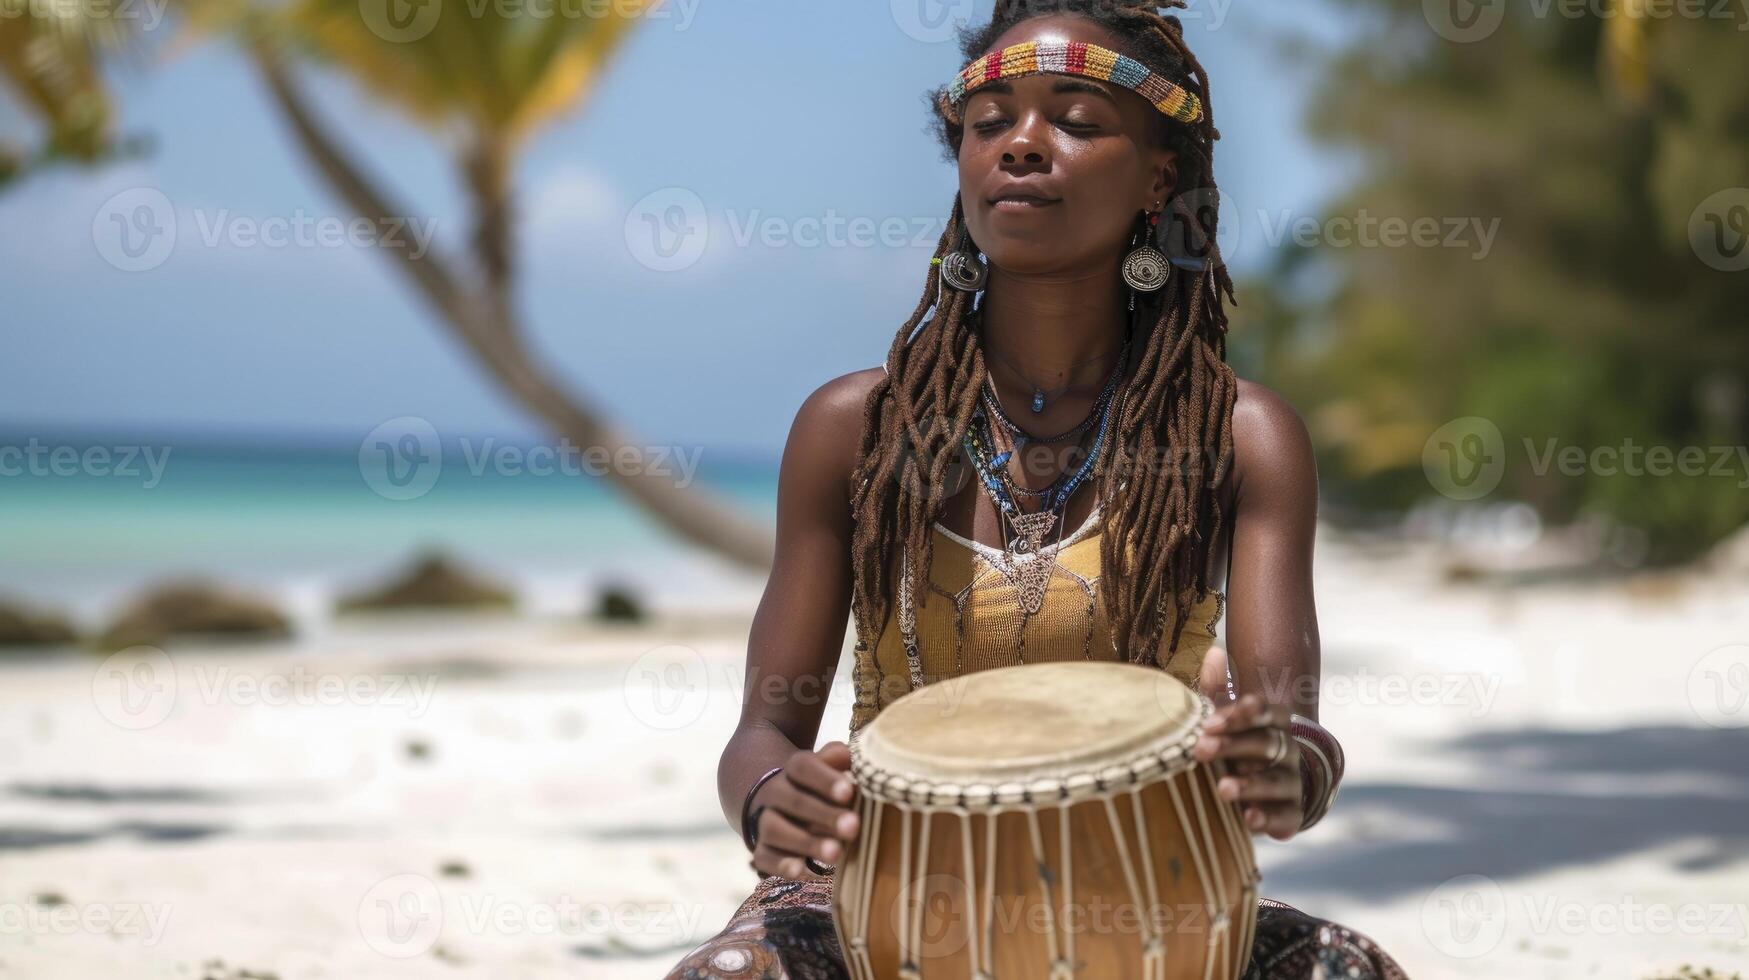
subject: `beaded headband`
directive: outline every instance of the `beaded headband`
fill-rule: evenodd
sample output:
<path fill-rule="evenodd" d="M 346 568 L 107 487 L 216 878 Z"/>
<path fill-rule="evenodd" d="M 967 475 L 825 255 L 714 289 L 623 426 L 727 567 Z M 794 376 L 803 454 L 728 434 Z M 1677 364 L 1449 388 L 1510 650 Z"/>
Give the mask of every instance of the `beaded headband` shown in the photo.
<path fill-rule="evenodd" d="M 1084 42 L 1028 41 L 987 53 L 963 68 L 949 86 L 949 98 L 957 107 L 973 91 L 989 83 L 1007 78 L 1044 73 L 1084 76 L 1126 87 L 1141 95 L 1161 112 L 1181 122 L 1193 123 L 1202 118 L 1202 104 L 1196 95 L 1129 57 L 1101 46 Z"/>

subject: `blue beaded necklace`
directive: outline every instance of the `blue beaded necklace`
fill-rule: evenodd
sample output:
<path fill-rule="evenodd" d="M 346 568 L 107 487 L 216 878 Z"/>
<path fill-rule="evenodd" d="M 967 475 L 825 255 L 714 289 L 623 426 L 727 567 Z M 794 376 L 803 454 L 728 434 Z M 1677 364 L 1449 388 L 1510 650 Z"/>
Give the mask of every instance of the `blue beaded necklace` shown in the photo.
<path fill-rule="evenodd" d="M 1024 523 L 1030 533 L 1023 533 L 1024 540 L 1012 541 L 1010 550 L 1033 551 L 1039 547 L 1043 535 L 1059 522 L 1073 494 L 1090 477 L 1096 466 L 1109 430 L 1116 386 L 1127 356 L 1127 342 L 1125 352 L 1095 406 L 1098 422 L 1094 439 L 1085 458 L 1075 470 L 1061 475 L 1050 486 L 1038 491 L 1015 487 L 1006 468 L 1014 450 L 991 454 L 994 443 L 990 418 L 982 405 L 973 410 L 973 424 L 966 433 L 963 446 L 986 492 L 1001 513 L 1012 523 Z M 1040 510 L 1029 513 L 1021 510 L 1015 495 L 1016 489 L 1041 498 Z"/>

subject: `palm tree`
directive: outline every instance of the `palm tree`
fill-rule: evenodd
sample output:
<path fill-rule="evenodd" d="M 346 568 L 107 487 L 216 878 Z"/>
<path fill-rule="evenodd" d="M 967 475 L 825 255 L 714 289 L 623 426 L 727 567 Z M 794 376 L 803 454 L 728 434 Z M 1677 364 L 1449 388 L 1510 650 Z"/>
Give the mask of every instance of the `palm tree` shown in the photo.
<path fill-rule="evenodd" d="M 71 0 L 39 12 L 36 5 L 22 4 L 19 10 L 6 9 L 0 17 L 0 78 L 29 112 L 40 118 L 46 131 L 40 147 L 28 148 L 19 141 L 0 138 L 0 189 L 35 168 L 65 160 L 93 163 L 116 152 L 110 101 L 99 74 L 99 60 L 105 50 L 118 51 L 124 39 L 118 22 L 101 16 L 88 0 Z"/>
<path fill-rule="evenodd" d="M 594 16 L 508 16 L 499 3 L 438 5 L 432 0 L 297 0 L 280 9 L 221 0 L 188 0 L 182 9 L 194 33 L 234 37 L 252 62 L 310 166 L 355 216 L 380 223 L 412 214 L 355 162 L 313 105 L 300 80 L 299 61 L 311 61 L 349 77 L 369 94 L 436 133 L 450 152 L 471 214 L 471 235 L 454 254 L 383 248 L 380 252 L 495 382 L 556 434 L 582 446 L 603 447 L 614 459 L 638 446 L 597 408 L 564 384 L 530 351 L 516 298 L 519 263 L 514 244 L 515 213 L 512 186 L 515 160 L 531 136 L 584 103 L 620 43 L 652 2 L 620 0 Z M 769 568 L 773 545 L 770 529 L 724 501 L 641 467 L 630 473 L 614 467 L 609 479 L 661 524 L 683 538 L 747 567 Z M 29 59 L 11 53 L 0 21 L 0 58 L 11 75 Z M 70 54 L 69 66 L 91 66 L 90 53 L 63 46 L 49 60 Z M 68 106 L 49 97 L 48 119 Z"/>

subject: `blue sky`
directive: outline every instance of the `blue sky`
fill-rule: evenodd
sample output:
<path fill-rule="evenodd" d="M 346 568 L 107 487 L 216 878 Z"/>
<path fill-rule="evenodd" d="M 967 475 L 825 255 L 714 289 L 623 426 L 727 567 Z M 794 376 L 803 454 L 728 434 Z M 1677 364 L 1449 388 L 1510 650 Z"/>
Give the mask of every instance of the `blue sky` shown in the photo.
<path fill-rule="evenodd" d="M 920 16 L 955 7 L 940 0 L 764 0 L 758 3 L 670 5 L 671 16 L 640 26 L 585 109 L 538 136 L 516 171 L 524 264 L 521 296 L 535 347 L 564 378 L 646 440 L 775 454 L 801 398 L 832 375 L 877 364 L 918 296 L 934 236 L 921 246 L 739 240 L 749 223 L 778 219 L 938 222 L 950 204 L 954 177 L 926 130 L 921 93 L 960 67 L 955 45 L 930 32 Z M 41 174 L 0 197 L 0 430 L 150 433 L 351 444 L 383 420 L 413 414 L 445 432 L 534 437 L 539 431 L 477 371 L 375 253 L 357 248 L 239 243 L 230 231 L 259 221 L 346 217 L 303 165 L 249 67 L 221 43 L 206 43 L 165 62 L 117 74 L 126 131 L 151 134 L 156 147 L 148 157 L 95 170 Z M 1338 166 L 1301 134 L 1305 69 L 1283 58 L 1276 43 L 1284 31 L 1340 41 L 1346 26 L 1323 5 L 1208 3 L 1192 6 L 1185 33 L 1210 72 L 1223 139 L 1217 151 L 1218 179 L 1242 220 L 1231 258 L 1242 273 L 1268 254 L 1259 213 L 1306 212 L 1339 186 Z M 324 114 L 415 219 L 434 229 L 440 247 L 464 239 L 464 217 L 444 156 L 433 138 L 334 78 L 311 78 Z M 177 240 L 160 265 L 138 273 L 115 268 L 101 250 L 108 201 L 141 187 L 159 191 L 174 211 Z M 652 268 L 628 242 L 653 201 L 702 207 L 710 229 L 702 255 L 678 272 Z M 17 111 L 0 107 L 0 124 L 16 125 Z"/>

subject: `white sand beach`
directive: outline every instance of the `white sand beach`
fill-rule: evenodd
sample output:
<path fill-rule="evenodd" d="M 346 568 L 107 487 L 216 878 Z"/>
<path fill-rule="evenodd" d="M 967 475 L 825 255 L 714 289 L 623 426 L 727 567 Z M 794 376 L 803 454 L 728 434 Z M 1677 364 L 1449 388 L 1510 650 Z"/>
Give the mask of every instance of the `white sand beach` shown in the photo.
<path fill-rule="evenodd" d="M 585 625 L 574 617 L 379 617 L 336 620 L 302 639 L 265 647 L 184 646 L 111 660 L 81 653 L 0 660 L 0 975 L 24 977 L 529 977 L 654 978 L 722 923 L 754 882 L 740 843 L 721 818 L 713 782 L 718 750 L 736 720 L 749 607 L 735 615 L 626 628 Z M 1325 722 L 1346 744 L 1349 775 L 1332 816 L 1299 840 L 1260 843 L 1266 893 L 1371 934 L 1417 978 L 1669 977 L 1685 964 L 1730 973 L 1749 964 L 1749 580 L 1690 574 L 1651 580 L 1511 586 L 1445 583 L 1429 549 L 1367 550 L 1322 533 L 1318 563 Z M 821 739 L 841 737 L 848 715 L 848 689 L 839 678 Z"/>

